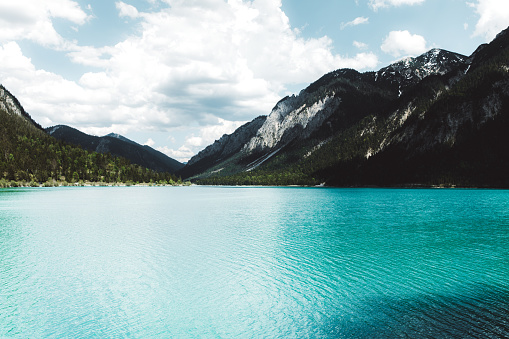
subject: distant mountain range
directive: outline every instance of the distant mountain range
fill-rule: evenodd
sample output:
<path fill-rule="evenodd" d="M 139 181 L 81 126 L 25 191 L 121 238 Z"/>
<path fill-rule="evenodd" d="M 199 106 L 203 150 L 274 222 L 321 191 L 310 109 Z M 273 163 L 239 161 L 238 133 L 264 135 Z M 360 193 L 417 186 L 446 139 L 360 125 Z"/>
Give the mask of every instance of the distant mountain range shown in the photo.
<path fill-rule="evenodd" d="M 96 140 L 106 145 L 100 149 L 106 153 L 91 152 L 57 139 L 51 136 L 27 114 L 17 99 L 6 89 L 0 84 L 0 188 L 21 186 L 51 186 L 73 184 L 113 184 L 122 183 L 126 184 L 143 183 L 162 185 L 169 185 L 182 184 L 181 179 L 170 172 L 167 166 L 164 171 L 157 171 L 133 163 L 124 157 L 115 156 L 111 154 L 115 147 L 122 147 L 121 153 L 134 153 L 144 160 L 154 161 L 159 158 L 164 165 L 166 159 L 153 151 L 117 135 L 111 136 L 106 140 L 89 136 L 70 128 L 60 127 L 52 129 L 52 133 L 68 130 L 67 136 L 75 135 L 74 141 L 79 140 L 79 136 L 85 139 Z M 154 167 L 162 165 L 156 163 Z"/>
<path fill-rule="evenodd" d="M 148 146 L 138 144 L 118 134 L 112 133 L 102 137 L 92 136 L 84 133 L 74 128 L 63 125 L 58 125 L 44 129 L 36 122 L 32 118 L 24 109 L 18 100 L 4 87 L 0 84 L 0 109 L 12 115 L 22 118 L 18 120 L 33 125 L 36 129 L 43 130 L 50 135 L 59 140 L 75 145 L 80 146 L 84 149 L 100 153 L 109 153 L 115 156 L 123 157 L 129 160 L 130 162 L 158 172 L 164 172 L 175 173 L 185 165 Z"/>
<path fill-rule="evenodd" d="M 350 69 L 341 69 L 327 74 L 296 95 L 282 99 L 268 116 L 261 116 L 242 126 L 230 135 L 225 135 L 192 158 L 179 172 L 183 177 L 207 184 L 248 184 L 281 185 L 301 184 L 308 185 L 323 184 L 337 186 L 402 186 L 424 185 L 509 187 L 509 132 L 509 30 L 504 30 L 491 43 L 481 45 L 472 55 L 466 56 L 439 49 L 433 49 L 415 58 L 406 58 L 376 72 L 361 73 Z"/>
<path fill-rule="evenodd" d="M 25 111 L 17 99 L 0 84 L 0 185 L 10 182 L 41 182 L 49 179 L 99 181 L 176 181 L 173 173 L 202 184 L 374 186 L 422 186 L 509 187 L 509 132 L 509 29 L 502 31 L 491 43 L 480 45 L 472 55 L 466 56 L 439 49 L 433 49 L 415 58 L 407 58 L 374 72 L 361 73 L 350 69 L 340 69 L 325 75 L 299 93 L 278 102 L 268 116 L 260 116 L 205 148 L 184 165 L 147 146 L 143 146 L 117 134 L 98 137 L 85 134 L 71 127 L 61 125 L 43 129 Z M 82 147 L 89 153 L 62 143 L 56 139 Z"/>
<path fill-rule="evenodd" d="M 58 125 L 44 129 L 48 134 L 58 139 L 72 144 L 81 146 L 84 149 L 100 153 L 110 153 L 115 156 L 123 157 L 129 160 L 133 163 L 160 172 L 166 172 L 175 173 L 185 165 L 146 145 L 141 145 L 118 134 L 112 133 L 102 137 L 99 137 L 86 134 L 74 128 L 63 125 Z"/>

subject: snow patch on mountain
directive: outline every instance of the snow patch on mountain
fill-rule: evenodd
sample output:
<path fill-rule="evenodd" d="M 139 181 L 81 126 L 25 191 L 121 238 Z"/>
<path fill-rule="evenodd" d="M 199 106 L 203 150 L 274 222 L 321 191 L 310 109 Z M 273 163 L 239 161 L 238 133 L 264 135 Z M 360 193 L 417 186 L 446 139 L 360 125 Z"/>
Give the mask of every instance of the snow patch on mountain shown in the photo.
<path fill-rule="evenodd" d="M 375 81 L 382 79 L 393 81 L 398 81 L 400 86 L 400 96 L 405 86 L 416 83 L 431 75 L 443 75 L 466 61 L 467 57 L 459 54 L 436 48 L 416 57 L 407 57 L 382 69 L 375 73 Z"/>

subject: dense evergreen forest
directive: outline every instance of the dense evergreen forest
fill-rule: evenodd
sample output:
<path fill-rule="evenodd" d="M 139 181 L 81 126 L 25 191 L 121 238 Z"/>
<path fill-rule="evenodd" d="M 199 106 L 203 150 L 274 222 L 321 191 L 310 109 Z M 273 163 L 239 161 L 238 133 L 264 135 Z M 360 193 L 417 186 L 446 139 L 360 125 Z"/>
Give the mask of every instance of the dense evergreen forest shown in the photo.
<path fill-rule="evenodd" d="M 128 185 L 142 183 L 158 185 L 167 185 L 182 184 L 181 179 L 172 174 L 157 172 L 132 164 L 124 158 L 84 150 L 57 140 L 50 136 L 24 116 L 9 113 L 0 109 L 0 187 L 35 186 L 78 185 L 88 183 L 107 185 L 123 183 Z"/>

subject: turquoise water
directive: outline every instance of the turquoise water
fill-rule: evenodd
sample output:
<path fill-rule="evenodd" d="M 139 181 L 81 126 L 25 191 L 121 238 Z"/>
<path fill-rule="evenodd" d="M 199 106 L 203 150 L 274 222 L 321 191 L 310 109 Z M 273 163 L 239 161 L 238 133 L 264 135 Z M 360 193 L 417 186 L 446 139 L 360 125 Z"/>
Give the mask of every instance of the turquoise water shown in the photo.
<path fill-rule="evenodd" d="M 186 187 L 130 187 L 108 188 L 85 188 L 0 189 L 0 337 L 29 338 L 239 338 L 509 338 L 509 190 L 442 190 Z"/>

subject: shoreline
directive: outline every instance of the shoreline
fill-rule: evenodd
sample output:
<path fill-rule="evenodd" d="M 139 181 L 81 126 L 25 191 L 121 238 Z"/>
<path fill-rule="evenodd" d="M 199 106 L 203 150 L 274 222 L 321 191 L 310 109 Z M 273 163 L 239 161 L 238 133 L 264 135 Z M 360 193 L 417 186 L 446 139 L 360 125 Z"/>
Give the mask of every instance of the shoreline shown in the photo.
<path fill-rule="evenodd" d="M 389 186 L 367 185 L 335 186 L 330 186 L 322 184 L 316 185 L 202 185 L 193 183 L 189 181 L 169 183 L 167 182 L 142 183 L 120 182 L 111 183 L 103 182 L 79 182 L 71 183 L 63 181 L 57 181 L 40 183 L 36 182 L 20 182 L 14 181 L 0 180 L 0 189 L 9 188 L 40 188 L 63 187 L 189 187 L 193 186 L 214 187 L 228 187 L 251 188 L 322 188 L 355 189 L 444 189 L 488 189 L 505 190 L 509 189 L 508 187 L 486 186 L 480 186 L 442 185 L 432 185 L 414 184 Z"/>
<path fill-rule="evenodd" d="M 0 181 L 0 188 L 40 188 L 63 187 L 180 187 L 189 186 L 193 185 L 189 182 L 178 182 L 170 183 L 166 182 L 160 183 L 134 183 L 126 182 L 128 183 L 120 182 L 113 183 L 101 182 L 76 182 L 72 183 L 59 181 L 47 182 L 42 183 L 36 182 L 25 182 L 9 181 L 3 180 L 5 181 Z"/>

